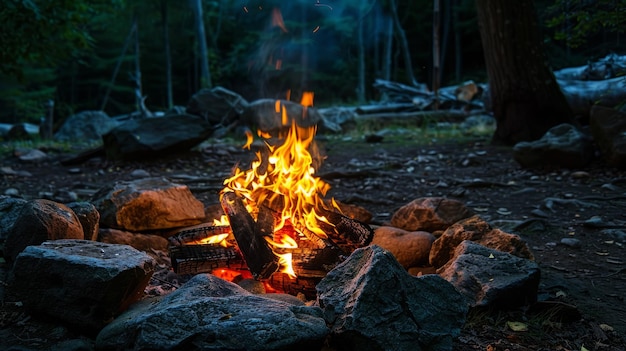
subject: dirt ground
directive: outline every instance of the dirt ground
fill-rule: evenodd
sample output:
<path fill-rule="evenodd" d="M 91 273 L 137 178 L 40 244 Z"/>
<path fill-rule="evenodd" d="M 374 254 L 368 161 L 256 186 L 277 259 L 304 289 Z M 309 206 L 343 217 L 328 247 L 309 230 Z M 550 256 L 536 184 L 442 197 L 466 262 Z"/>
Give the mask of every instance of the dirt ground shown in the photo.
<path fill-rule="evenodd" d="M 513 160 L 510 149 L 491 146 L 486 138 L 441 142 L 420 140 L 413 132 L 385 135 L 380 142 L 367 142 L 365 137 L 317 138 L 327 156 L 317 174 L 332 186 L 328 195 L 340 201 L 360 206 L 372 213 L 372 225 L 384 225 L 397 208 L 419 197 L 442 196 L 457 199 L 495 226 L 521 235 L 528 243 L 541 269 L 541 281 L 537 304 L 510 311 L 472 311 L 454 350 L 626 350 L 626 254 L 626 172 L 605 168 L 599 161 L 584 169 L 570 170 L 524 170 Z M 60 200 L 69 199 L 75 194 L 81 200 L 88 200 L 90 195 L 107 182 L 134 179 L 133 171 L 143 170 L 154 176 L 163 176 L 187 185 L 206 206 L 217 203 L 222 181 L 236 163 L 245 166 L 251 157 L 250 151 L 241 150 L 236 142 L 209 140 L 196 151 L 176 157 L 138 162 L 111 162 L 98 157 L 75 165 L 64 166 L 58 161 L 67 158 L 67 154 L 49 150 L 50 159 L 39 164 L 23 163 L 11 155 L 1 160 L 3 169 L 0 178 L 0 191 L 15 189 L 26 199 L 47 197 Z M 16 316 L 3 305 L 0 318 L 0 334 L 17 333 Z M 51 338 L 31 332 L 30 338 Z M 524 331 L 515 330 L 518 326 L 527 327 Z M 34 323 L 32 318 L 22 324 Z"/>

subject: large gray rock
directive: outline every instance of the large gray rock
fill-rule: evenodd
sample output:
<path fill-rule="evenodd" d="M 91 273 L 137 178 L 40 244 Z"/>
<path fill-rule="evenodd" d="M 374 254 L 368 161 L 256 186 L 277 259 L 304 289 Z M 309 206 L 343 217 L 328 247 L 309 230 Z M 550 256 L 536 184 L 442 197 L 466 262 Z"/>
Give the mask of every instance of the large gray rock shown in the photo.
<path fill-rule="evenodd" d="M 520 258 L 510 254 L 488 248 L 470 241 L 463 241 L 456 249 L 451 260 L 437 271 L 439 275 L 450 282 L 463 294 L 467 297 L 473 307 L 513 308 L 530 304 L 536 301 L 540 277 L 540 270 L 537 264 L 531 260 Z"/>
<path fill-rule="evenodd" d="M 55 133 L 54 138 L 60 141 L 100 141 L 102 136 L 120 124 L 119 122 L 111 118 L 104 111 L 83 111 L 67 118 L 59 130 Z"/>
<path fill-rule="evenodd" d="M 199 144 L 212 134 L 212 129 L 210 124 L 200 117 L 188 115 L 176 115 L 167 117 L 136 119 L 127 121 L 102 136 L 107 158 L 119 160 L 132 160 L 150 158 L 157 158 L 186 151 Z"/>
<path fill-rule="evenodd" d="M 192 96 L 186 108 L 186 113 L 202 117 L 212 125 L 220 125 L 225 126 L 233 123 L 245 111 L 248 106 L 248 102 L 240 95 L 222 87 L 216 87 L 211 89 L 202 89 Z"/>
<path fill-rule="evenodd" d="M 622 169 L 626 168 L 626 113 L 618 111 L 612 108 L 597 106 L 591 108 L 590 123 L 590 130 L 601 152 L 603 157 L 609 165 Z"/>
<path fill-rule="evenodd" d="M 234 284 L 208 274 L 201 274 L 195 276 L 184 285 L 159 301 L 138 304 L 116 319 L 99 333 L 96 340 L 96 348 L 104 350 L 303 350 L 319 351 L 328 332 L 321 310 L 317 307 L 300 306 L 252 294 Z"/>
<path fill-rule="evenodd" d="M 417 351 L 424 350 L 435 351 L 452 350 L 452 340 L 459 335 L 468 311 L 467 301 L 453 286 L 438 275 L 427 275 L 420 277 L 414 277 L 408 274 L 389 252 L 377 246 L 370 246 L 355 250 L 346 260 L 328 273 L 317 286 L 319 305 L 323 308 L 325 317 L 331 329 L 331 345 L 343 350 L 404 350 Z"/>
<path fill-rule="evenodd" d="M 12 228 L 14 223 L 17 219 L 20 212 L 22 208 L 28 201 L 23 199 L 0 195 L 0 243 L 3 243 L 6 239 Z"/>
<path fill-rule="evenodd" d="M 278 136 L 278 134 L 290 128 L 294 121 L 298 127 L 312 127 L 317 125 L 321 120 L 321 116 L 314 107 L 305 107 L 297 103 L 285 100 L 263 99 L 251 102 L 241 118 L 246 125 L 256 127 L 260 130 L 269 133 L 273 136 Z M 287 117 L 287 123 L 283 123 L 283 109 Z"/>
<path fill-rule="evenodd" d="M 399 263 L 406 269 L 413 267 L 423 266 L 428 264 L 430 251 L 432 244 L 436 238 L 430 233 L 422 231 L 409 232 L 398 228 L 386 226 L 382 226 L 375 229 L 373 238 L 371 244 L 379 246 L 393 254 Z"/>
<path fill-rule="evenodd" d="M 441 234 L 433 243 L 431 248 L 429 260 L 431 265 L 438 268 L 444 265 L 452 258 L 457 247 L 465 240 L 469 240 L 498 251 L 506 252 L 519 257 L 527 259 L 533 259 L 533 255 L 525 241 L 518 235 L 507 233 L 499 229 L 495 229 L 487 222 L 478 216 L 474 216 L 469 218 L 462 220 L 452 225 Z"/>
<path fill-rule="evenodd" d="M 571 124 L 560 124 L 548 130 L 542 138 L 534 141 L 526 141 L 517 143 L 513 148 L 513 157 L 522 167 L 533 168 L 578 168 L 583 167 L 590 163 L 594 155 L 591 137 L 581 131 Z"/>
<path fill-rule="evenodd" d="M 473 214 L 463 203 L 457 200 L 438 197 L 425 197 L 416 199 L 400 208 L 392 215 L 391 222 L 392 226 L 409 231 L 421 231 L 434 232 L 440 230 L 444 230 L 452 224 L 462 219 L 469 217 Z"/>
<path fill-rule="evenodd" d="M 164 178 L 145 178 L 132 181 L 120 181 L 113 185 L 102 187 L 92 198 L 92 202 L 96 207 L 101 215 L 100 222 L 101 227 L 120 229 L 131 231 L 140 231 L 175 228 L 194 225 L 202 222 L 205 216 L 203 204 L 195 198 L 187 186 L 170 182 Z"/>
<path fill-rule="evenodd" d="M 74 212 L 66 205 L 48 200 L 40 199 L 36 199 L 24 204 L 17 216 L 6 239 L 4 250 L 5 257 L 10 261 L 14 261 L 20 252 L 30 245 L 38 245 L 47 240 L 70 239 L 84 239 L 84 232 L 81 222 Z"/>
<path fill-rule="evenodd" d="M 9 285 L 9 293 L 24 304 L 27 309 L 59 319 L 70 325 L 91 333 L 97 332 L 131 304 L 143 296 L 143 291 L 154 271 L 155 261 L 149 256 L 126 245 L 113 245 L 83 240 L 56 240 L 45 242 L 38 246 L 30 246 L 17 256 L 13 269 L 13 273 Z"/>

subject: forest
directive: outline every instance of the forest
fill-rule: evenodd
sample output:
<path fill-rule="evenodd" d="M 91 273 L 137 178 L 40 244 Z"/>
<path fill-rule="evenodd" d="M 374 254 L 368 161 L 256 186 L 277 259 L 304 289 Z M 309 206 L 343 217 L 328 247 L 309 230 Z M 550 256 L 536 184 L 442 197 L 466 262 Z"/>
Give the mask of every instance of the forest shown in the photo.
<path fill-rule="evenodd" d="M 372 84 L 376 78 L 412 85 L 424 85 L 430 89 L 457 84 L 469 80 L 486 83 L 487 77 L 475 1 L 453 0 L 418 1 L 398 0 L 303 0 L 291 1 L 269 0 L 190 0 L 186 1 L 72 0 L 3 0 L 0 16 L 0 39 L 2 43 L 0 75 L 0 123 L 28 122 L 38 124 L 49 101 L 54 103 L 55 125 L 59 125 L 68 115 L 85 110 L 102 110 L 112 116 L 130 113 L 143 103 L 149 111 L 165 111 L 176 105 L 185 106 L 191 96 L 201 88 L 221 86 L 236 92 L 250 100 L 263 97 L 284 98 L 289 91 L 294 101 L 302 91 L 314 91 L 316 106 L 360 104 L 379 99 Z M 626 0 L 577 1 L 573 0 L 534 0 L 545 51 L 552 69 L 582 65 L 591 60 L 625 50 L 623 37 Z"/>

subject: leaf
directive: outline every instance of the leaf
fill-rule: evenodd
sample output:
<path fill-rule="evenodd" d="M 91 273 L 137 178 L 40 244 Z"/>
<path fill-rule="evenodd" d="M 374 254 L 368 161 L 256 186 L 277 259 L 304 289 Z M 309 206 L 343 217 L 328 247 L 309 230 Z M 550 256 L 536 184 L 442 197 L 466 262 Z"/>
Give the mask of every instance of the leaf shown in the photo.
<path fill-rule="evenodd" d="M 581 350 L 579 351 L 590 351 L 588 349 L 583 346 L 581 346 Z"/>
<path fill-rule="evenodd" d="M 507 321 L 507 325 L 512 331 L 521 332 L 528 331 L 528 328 L 527 324 L 521 322 Z"/>

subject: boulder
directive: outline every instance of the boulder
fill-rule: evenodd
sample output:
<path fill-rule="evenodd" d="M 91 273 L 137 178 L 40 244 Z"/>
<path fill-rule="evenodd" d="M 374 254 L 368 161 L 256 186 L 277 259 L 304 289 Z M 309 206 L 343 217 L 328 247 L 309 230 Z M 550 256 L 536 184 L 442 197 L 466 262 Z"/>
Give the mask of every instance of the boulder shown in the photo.
<path fill-rule="evenodd" d="M 525 242 L 518 235 L 507 233 L 499 229 L 492 228 L 491 225 L 478 216 L 473 216 L 452 225 L 441 234 L 433 243 L 431 248 L 429 260 L 431 265 L 435 267 L 440 267 L 444 265 L 452 258 L 457 247 L 462 241 L 469 240 L 478 243 L 486 247 L 511 254 L 526 259 L 534 259 L 533 255 Z"/>
<path fill-rule="evenodd" d="M 38 246 L 29 246 L 17 257 L 12 272 L 12 278 L 9 283 L 9 294 L 23 303 L 28 310 L 45 314 L 86 332 L 91 333 L 97 332 L 131 304 L 143 296 L 143 292 L 153 274 L 155 263 L 151 257 L 128 246 L 122 245 L 113 245 L 83 240 L 57 240 L 45 242 Z"/>
<path fill-rule="evenodd" d="M 406 269 L 413 267 L 422 266 L 428 264 L 430 250 L 435 238 L 431 233 L 420 231 L 410 232 L 398 228 L 386 226 L 382 226 L 375 229 L 373 239 L 371 244 L 379 246 L 393 254 L 400 264 Z"/>
<path fill-rule="evenodd" d="M 212 134 L 211 125 L 200 117 L 188 115 L 174 115 L 164 117 L 129 120 L 118 126 L 102 136 L 105 151 L 107 158 L 115 160 L 135 160 L 144 158 L 157 158 L 187 151 L 202 142 Z"/>
<path fill-rule="evenodd" d="M 513 157 L 522 167 L 531 168 L 578 168 L 583 167 L 589 164 L 593 157 L 594 152 L 591 137 L 581 131 L 571 124 L 560 124 L 548 130 L 544 136 L 537 140 L 520 142 L 513 146 Z"/>
<path fill-rule="evenodd" d="M 96 208 L 92 203 L 88 202 L 71 202 L 66 204 L 77 216 L 82 226 L 84 233 L 84 240 L 97 240 L 98 236 L 100 215 Z"/>
<path fill-rule="evenodd" d="M 285 100 L 261 99 L 252 102 L 245 111 L 241 118 L 244 123 L 249 126 L 253 126 L 273 136 L 277 136 L 290 128 L 294 121 L 298 127 L 315 127 L 321 120 L 321 116 L 314 107 L 305 107 L 297 103 Z M 283 121 L 283 113 L 286 113 L 286 121 Z"/>
<path fill-rule="evenodd" d="M 6 239 L 4 250 L 5 257 L 10 261 L 14 261 L 20 252 L 30 245 L 38 245 L 48 240 L 69 239 L 84 239 L 84 232 L 79 219 L 75 213 L 66 205 L 48 200 L 40 199 L 36 199 L 24 204 L 17 216 Z"/>
<path fill-rule="evenodd" d="M 536 262 L 492 249 L 470 241 L 463 241 L 455 250 L 451 261 L 436 271 L 439 275 L 454 285 L 458 291 L 466 296 L 472 307 L 514 308 L 531 304 L 536 301 L 540 277 L 540 270 Z"/>
<path fill-rule="evenodd" d="M 448 282 L 439 276 L 433 274 L 417 277 L 410 276 L 406 271 L 389 252 L 377 246 L 370 246 L 356 250 L 343 262 L 328 273 L 317 286 L 318 302 L 331 329 L 330 345 L 340 350 L 425 350 L 436 351 L 451 350 L 453 339 L 459 335 L 468 311 L 468 305 L 464 297 Z"/>
<path fill-rule="evenodd" d="M 104 328 L 96 337 L 96 349 L 109 350 L 288 350 L 320 351 L 328 332 L 321 310 L 317 307 L 297 305 L 249 293 L 237 285 L 208 274 L 200 274 L 195 276 L 180 288 L 156 302 L 148 301 L 136 305 Z"/>
<path fill-rule="evenodd" d="M 59 130 L 55 133 L 54 138 L 59 141 L 78 141 L 97 142 L 101 141 L 102 136 L 120 124 L 119 122 L 111 118 L 103 111 L 82 111 L 67 118 Z"/>
<path fill-rule="evenodd" d="M 187 105 L 186 110 L 187 114 L 198 116 L 208 122 L 213 126 L 218 125 L 226 126 L 234 122 L 248 107 L 248 102 L 240 95 L 222 87 L 217 87 L 210 89 L 202 89 L 192 96 Z"/>
<path fill-rule="evenodd" d="M 201 223 L 204 218 L 204 205 L 195 198 L 187 186 L 170 182 L 164 178 L 144 178 L 131 181 L 122 181 L 102 188 L 94 194 L 91 201 L 96 207 L 101 215 L 100 222 L 101 227 L 119 229 L 131 231 L 140 231 L 166 229 L 193 225 Z"/>
<path fill-rule="evenodd" d="M 4 243 L 12 228 L 14 223 L 17 219 L 22 207 L 28 203 L 28 201 L 24 199 L 19 198 L 15 198 L 3 195 L 0 195 L 0 243 Z"/>
<path fill-rule="evenodd" d="M 409 231 L 422 231 L 433 232 L 446 229 L 447 227 L 460 220 L 471 216 L 472 212 L 460 201 L 438 197 L 427 197 L 423 198 L 419 198 L 403 206 L 392 215 L 391 222 L 392 226 Z"/>
<path fill-rule="evenodd" d="M 626 168 L 626 112 L 621 112 L 611 108 L 599 106 L 593 106 L 591 110 L 590 121 L 590 130 L 601 152 L 608 165 L 622 169 Z"/>

